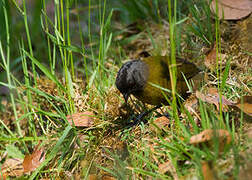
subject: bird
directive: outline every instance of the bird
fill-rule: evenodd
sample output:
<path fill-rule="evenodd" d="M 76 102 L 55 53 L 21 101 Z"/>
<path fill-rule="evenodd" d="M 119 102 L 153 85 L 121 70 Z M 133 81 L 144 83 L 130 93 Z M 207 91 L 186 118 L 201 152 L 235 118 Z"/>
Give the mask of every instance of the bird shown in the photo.
<path fill-rule="evenodd" d="M 172 94 L 161 88 L 167 89 L 171 91 L 171 87 L 172 89 L 169 67 L 170 63 L 169 56 L 150 56 L 142 59 L 138 59 L 129 61 L 122 65 L 117 74 L 116 80 L 115 84 L 117 88 L 122 94 L 125 101 L 127 103 L 129 96 L 132 95 L 144 103 L 158 106 L 162 105 L 169 105 L 167 100 L 164 95 L 164 94 L 170 99 L 172 98 Z M 177 76 L 176 87 L 176 91 L 181 97 L 185 98 L 189 95 L 187 94 L 188 89 L 187 84 L 185 79 L 189 80 L 199 73 L 201 70 L 193 63 L 181 58 L 177 57 L 176 58 Z"/>

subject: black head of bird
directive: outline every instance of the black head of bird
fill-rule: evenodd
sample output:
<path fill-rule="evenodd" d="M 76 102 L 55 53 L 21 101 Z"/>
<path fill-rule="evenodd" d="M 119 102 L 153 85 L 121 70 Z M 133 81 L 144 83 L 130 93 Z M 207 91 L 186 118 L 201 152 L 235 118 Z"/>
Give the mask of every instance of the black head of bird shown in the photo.
<path fill-rule="evenodd" d="M 143 89 L 147 82 L 149 72 L 149 68 L 143 61 L 137 60 L 133 60 L 124 64 L 119 71 L 117 75 L 116 81 L 116 85 L 120 92 L 122 93 L 125 100 L 127 103 L 128 97 L 131 95 L 129 94 L 134 94 L 140 91 L 143 91 Z"/>
<path fill-rule="evenodd" d="M 167 89 L 171 90 L 171 85 L 169 69 L 169 56 L 151 56 L 145 58 L 142 60 L 134 60 L 127 62 L 122 66 L 118 72 L 116 80 L 116 86 L 121 93 L 122 93 L 125 100 L 127 103 L 128 98 L 131 94 L 140 100 L 145 103 L 156 105 L 166 104 L 167 106 L 168 103 L 164 95 L 164 93 L 169 97 L 172 95 L 168 93 L 163 91 L 160 87 Z M 177 74 L 177 79 L 176 90 L 182 97 L 186 97 L 188 88 L 185 79 L 190 79 L 194 76 L 200 71 L 195 64 L 180 58 L 176 58 Z M 155 84 L 159 87 L 152 85 Z"/>

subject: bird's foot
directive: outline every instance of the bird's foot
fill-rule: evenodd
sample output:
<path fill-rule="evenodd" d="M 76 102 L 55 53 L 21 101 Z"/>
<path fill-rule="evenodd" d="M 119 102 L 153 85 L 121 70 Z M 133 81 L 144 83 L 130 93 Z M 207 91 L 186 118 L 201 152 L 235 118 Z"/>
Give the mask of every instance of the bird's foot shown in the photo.
<path fill-rule="evenodd" d="M 161 107 L 161 105 L 160 105 L 158 106 L 157 106 L 147 111 L 145 111 L 141 113 L 137 116 L 134 116 L 130 118 L 130 123 L 127 125 L 126 125 L 125 129 L 127 129 L 135 126 L 141 123 L 142 121 L 145 125 L 148 121 L 148 120 L 143 118 L 146 116 L 157 109 Z"/>

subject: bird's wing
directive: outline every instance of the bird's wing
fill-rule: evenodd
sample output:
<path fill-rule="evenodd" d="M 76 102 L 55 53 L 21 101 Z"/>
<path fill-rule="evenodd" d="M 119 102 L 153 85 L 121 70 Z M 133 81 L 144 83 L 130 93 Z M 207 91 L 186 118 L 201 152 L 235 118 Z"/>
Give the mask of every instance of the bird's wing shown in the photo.
<path fill-rule="evenodd" d="M 183 73 L 187 80 L 188 79 L 189 79 L 196 75 L 200 70 L 201 69 L 198 69 L 196 65 L 184 59 L 176 57 L 177 75 L 177 80 L 181 80 L 184 81 Z M 166 69 L 167 67 L 167 72 L 165 73 L 167 76 L 167 78 L 170 78 L 168 62 L 168 57 L 164 57 L 159 60 L 161 60 L 160 63 L 161 63 L 163 68 L 161 69 Z"/>
<path fill-rule="evenodd" d="M 189 79 L 190 79 L 200 72 L 200 70 L 195 64 L 188 61 L 180 58 L 176 58 L 177 64 L 178 66 L 177 67 L 178 71 L 177 69 L 178 74 L 181 74 L 180 76 L 182 77 L 179 77 L 184 79 L 184 78 L 182 74 L 182 73 L 183 73 L 186 78 Z"/>

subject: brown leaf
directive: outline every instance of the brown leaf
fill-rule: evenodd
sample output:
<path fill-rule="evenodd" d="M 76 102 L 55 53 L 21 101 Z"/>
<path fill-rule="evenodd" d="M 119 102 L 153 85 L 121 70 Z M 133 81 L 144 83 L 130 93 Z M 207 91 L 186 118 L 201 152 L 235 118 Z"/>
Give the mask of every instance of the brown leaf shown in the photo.
<path fill-rule="evenodd" d="M 175 180 L 179 180 L 179 178 L 175 168 L 170 160 L 166 162 L 162 164 L 161 164 L 157 167 L 159 167 L 159 171 L 162 175 L 163 174 L 167 172 L 170 172 L 172 175 L 174 179 Z"/>
<path fill-rule="evenodd" d="M 88 180 L 98 180 L 98 176 L 95 174 L 91 174 L 88 176 Z"/>
<path fill-rule="evenodd" d="M 192 95 L 187 99 L 186 100 L 184 104 L 184 106 L 188 111 L 190 114 L 194 114 L 198 119 L 201 119 L 197 112 L 197 111 L 199 107 L 198 106 L 198 100 L 196 96 L 197 95 L 192 94 L 194 95 Z"/>
<path fill-rule="evenodd" d="M 23 159 L 22 161 L 22 159 L 12 158 L 10 159 L 6 159 L 5 161 L 0 168 L 0 179 L 1 179 L 5 180 L 8 177 L 18 177 L 24 174 L 24 170 L 22 164 Z"/>
<path fill-rule="evenodd" d="M 252 1 L 250 0 L 218 0 L 218 12 L 219 18 L 223 18 L 222 17 L 226 20 L 237 20 L 247 16 L 252 12 Z M 215 14 L 216 12 L 216 4 L 215 0 L 213 0 L 211 4 L 211 9 Z"/>
<path fill-rule="evenodd" d="M 86 111 L 82 113 L 77 113 L 70 115 L 67 116 L 68 123 L 69 122 L 72 126 L 72 122 L 74 122 L 74 125 L 77 127 L 89 127 L 93 126 L 94 122 L 94 116 L 95 116 L 93 112 L 89 111 Z"/>
<path fill-rule="evenodd" d="M 205 58 L 204 65 L 205 63 L 205 65 L 208 69 L 213 70 L 216 68 L 216 46 L 215 44 L 213 48 Z M 219 53 L 218 56 L 219 54 L 219 63 L 222 63 L 223 66 L 225 63 L 224 58 L 225 60 L 226 55 L 224 54 Z"/>
<path fill-rule="evenodd" d="M 45 159 L 45 155 L 44 148 L 40 148 L 39 150 L 40 142 L 34 149 L 33 153 L 31 154 L 26 155 L 23 162 L 24 173 L 30 172 L 36 170 Z"/>
<path fill-rule="evenodd" d="M 209 88 L 207 94 L 204 94 L 198 91 L 196 91 L 196 97 L 200 99 L 205 102 L 212 104 L 214 104 L 217 108 L 219 110 L 220 97 L 217 89 L 215 88 Z M 226 97 L 222 95 L 222 100 L 223 110 L 227 111 L 229 105 L 230 106 L 231 106 L 235 104 L 234 102 L 227 100 L 227 98 Z"/>
<path fill-rule="evenodd" d="M 213 180 L 217 179 L 215 176 L 216 172 L 215 174 L 213 169 L 214 168 L 212 168 L 210 163 L 205 161 L 201 163 L 202 167 L 202 173 L 204 178 L 202 179 L 207 180 Z"/>
<path fill-rule="evenodd" d="M 241 98 L 237 104 L 234 105 L 236 106 L 244 112 L 250 116 L 252 116 L 252 96 L 245 96 Z"/>
<path fill-rule="evenodd" d="M 227 145 L 231 143 L 231 137 L 230 133 L 226 130 L 221 129 L 217 130 L 207 129 L 198 134 L 191 137 L 190 140 L 190 144 L 197 145 L 199 145 L 204 144 L 210 148 L 211 148 L 214 146 L 216 139 L 217 138 L 218 138 L 219 144 L 219 150 L 221 153 L 224 149 L 225 145 Z"/>
<path fill-rule="evenodd" d="M 158 128 L 163 129 L 166 127 L 168 127 L 170 125 L 170 121 L 166 116 L 163 116 L 156 118 L 153 122 Z M 156 129 L 157 128 L 153 128 L 151 129 L 155 131 Z"/>

